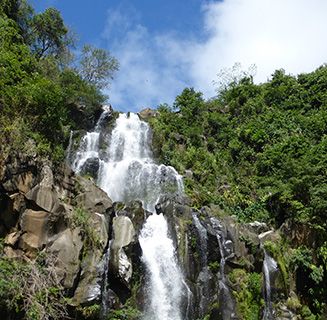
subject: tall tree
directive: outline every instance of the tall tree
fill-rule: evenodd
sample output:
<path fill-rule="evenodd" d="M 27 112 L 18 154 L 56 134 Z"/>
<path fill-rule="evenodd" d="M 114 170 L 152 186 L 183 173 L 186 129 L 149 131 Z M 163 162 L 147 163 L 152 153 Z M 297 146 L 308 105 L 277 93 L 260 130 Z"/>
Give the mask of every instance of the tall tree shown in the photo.
<path fill-rule="evenodd" d="M 48 8 L 42 13 L 35 15 L 32 22 L 34 34 L 35 36 L 32 48 L 34 52 L 39 59 L 47 55 L 59 56 L 63 52 L 64 52 L 69 44 L 71 44 L 71 40 L 68 35 L 68 30 L 64 23 L 59 11 L 54 8 Z"/>
<path fill-rule="evenodd" d="M 30 6 L 26 0 L 0 0 L 0 15 L 4 15 L 8 18 L 16 22 L 19 29 L 20 35 L 22 36 L 25 43 L 29 44 L 31 33 L 30 28 L 34 13 L 34 9 Z"/>
<path fill-rule="evenodd" d="M 90 45 L 85 45 L 82 51 L 82 55 L 80 63 L 80 74 L 83 79 L 101 89 L 108 86 L 113 78 L 114 74 L 119 68 L 119 64 L 116 58 L 110 55 L 110 53 L 102 49 L 94 47 Z"/>

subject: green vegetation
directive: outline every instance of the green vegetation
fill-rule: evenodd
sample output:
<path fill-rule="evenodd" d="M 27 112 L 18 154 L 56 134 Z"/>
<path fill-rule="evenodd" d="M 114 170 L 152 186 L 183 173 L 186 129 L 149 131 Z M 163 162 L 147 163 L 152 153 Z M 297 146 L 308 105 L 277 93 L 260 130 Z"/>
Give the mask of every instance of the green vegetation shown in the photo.
<path fill-rule="evenodd" d="M 101 307 L 99 304 L 92 304 L 94 305 L 86 306 L 81 306 L 77 307 L 77 311 L 83 319 L 91 320 L 95 320 L 99 319 L 100 315 Z"/>
<path fill-rule="evenodd" d="M 290 280 L 289 278 L 291 270 L 290 264 L 291 256 L 291 249 L 288 244 L 281 242 L 283 241 L 277 242 L 267 241 L 263 244 L 266 251 L 274 258 L 277 263 L 280 272 L 282 277 L 282 287 L 284 287 L 284 292 L 288 292 L 290 288 Z"/>
<path fill-rule="evenodd" d="M 325 297 L 326 292 L 325 283 L 326 272 L 325 265 L 319 264 L 314 260 L 316 260 L 315 253 L 311 247 L 311 249 L 304 246 L 301 246 L 291 251 L 293 252 L 290 258 L 290 267 L 293 272 L 297 272 L 297 276 L 298 286 L 300 293 L 306 301 L 309 301 L 312 311 L 323 310 L 326 306 L 326 300 L 320 298 Z"/>
<path fill-rule="evenodd" d="M 122 309 L 116 310 L 111 310 L 107 319 L 108 320 L 136 320 L 141 319 L 142 314 L 141 313 L 140 311 L 134 308 L 127 305 L 125 305 Z"/>
<path fill-rule="evenodd" d="M 150 120 L 154 133 L 154 149 L 161 162 L 174 166 L 181 174 L 185 173 L 185 189 L 195 207 L 214 205 L 229 214 L 236 215 L 240 221 L 263 221 L 277 228 L 287 221 L 296 234 L 298 226 L 304 226 L 315 238 L 314 242 L 307 238 L 303 239 L 304 245 L 313 246 L 308 254 L 306 264 L 299 258 L 292 264 L 279 254 L 277 261 L 282 272 L 285 286 L 288 286 L 287 270 L 290 266 L 297 277 L 303 276 L 305 285 L 301 302 L 305 302 L 315 314 L 320 314 L 325 307 L 324 303 L 327 290 L 321 283 L 327 283 L 326 245 L 327 237 L 327 173 L 327 66 L 323 65 L 313 72 L 296 76 L 287 75 L 283 70 L 277 70 L 270 81 L 258 85 L 253 82 L 252 76 L 245 73 L 240 77 L 231 77 L 228 83 L 224 83 L 218 88 L 216 97 L 206 101 L 200 93 L 191 88 L 185 89 L 176 99 L 172 106 L 162 105 L 158 108 L 159 115 Z"/>
<path fill-rule="evenodd" d="M 237 310 L 242 319 L 247 320 L 255 320 L 260 318 L 260 310 L 263 304 L 261 289 L 262 279 L 260 274 L 256 273 L 248 273 L 242 269 L 235 269 L 229 274 L 229 278 L 231 282 L 236 289 L 235 291 L 232 291 L 235 298 L 237 302 L 238 310 Z"/>
<path fill-rule="evenodd" d="M 20 316 L 18 318 L 32 319 L 31 320 L 63 319 L 68 315 L 67 310 L 67 306 L 63 296 L 63 289 L 58 279 L 54 268 L 55 258 L 49 257 L 45 258 L 43 254 L 39 254 L 36 260 L 27 262 L 16 258 L 8 258 L 4 255 L 1 247 L 0 258 L 0 308 L 2 312 L 9 312 Z"/>
<path fill-rule="evenodd" d="M 81 57 L 74 58 L 71 52 L 73 40 L 58 10 L 50 8 L 39 14 L 35 14 L 33 8 L 24 0 L 0 0 L 0 142 L 2 146 L 10 145 L 11 149 L 23 150 L 32 154 L 36 153 L 47 156 L 51 156 L 54 160 L 62 160 L 70 129 L 92 126 L 94 120 L 100 112 L 101 104 L 105 102 L 106 98 L 99 89 L 107 86 L 114 73 L 118 68 L 118 61 L 106 51 L 89 46 L 85 46 Z"/>
<path fill-rule="evenodd" d="M 101 247 L 100 240 L 99 236 L 95 230 L 93 224 L 92 226 L 91 219 L 89 213 L 85 210 L 81 208 L 76 208 L 78 209 L 75 209 L 72 216 L 71 223 L 73 228 L 80 227 L 82 236 L 83 237 L 85 246 L 84 247 L 84 251 Z"/>

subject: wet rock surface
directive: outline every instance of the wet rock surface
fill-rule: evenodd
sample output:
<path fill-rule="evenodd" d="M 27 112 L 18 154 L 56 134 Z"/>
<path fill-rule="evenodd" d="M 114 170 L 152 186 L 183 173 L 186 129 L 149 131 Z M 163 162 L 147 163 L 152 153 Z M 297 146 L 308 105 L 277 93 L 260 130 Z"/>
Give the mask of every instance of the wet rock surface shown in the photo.
<path fill-rule="evenodd" d="M 109 309 L 120 309 L 126 301 L 132 301 L 140 310 L 144 309 L 146 272 L 142 259 L 142 251 L 138 238 L 144 224 L 150 213 L 143 209 L 142 202 L 136 200 L 125 204 L 120 202 L 112 203 L 105 192 L 96 186 L 92 180 L 77 176 L 67 167 L 54 169 L 49 161 L 16 154 L 2 160 L 0 175 L 0 235 L 4 237 L 5 253 L 9 257 L 14 259 L 21 258 L 34 259 L 39 251 L 58 257 L 53 266 L 61 282 L 71 298 L 71 305 L 75 307 L 106 303 Z M 186 198 L 178 197 L 162 196 L 155 208 L 158 214 L 163 214 L 168 222 L 169 234 L 175 246 L 177 259 L 185 276 L 185 282 L 191 293 L 188 301 L 184 296 L 182 303 L 183 310 L 188 310 L 188 320 L 202 319 L 207 316 L 211 319 L 242 319 L 238 296 L 247 274 L 261 275 L 261 291 L 265 291 L 263 278 L 264 256 L 264 248 L 266 244 L 281 242 L 280 232 L 269 228 L 266 224 L 258 222 L 248 223 L 239 223 L 236 218 L 225 215 L 215 207 L 206 207 L 198 210 L 190 207 Z M 289 293 L 277 261 L 276 273 L 271 273 L 270 284 L 272 302 L 276 319 L 297 319 L 297 310 L 288 309 L 286 303 Z M 315 243 L 310 228 L 303 228 L 303 233 L 290 231 L 291 227 L 286 224 L 281 228 L 290 234 L 294 241 Z M 76 212 L 82 213 L 91 229 L 86 231 L 84 225 L 76 220 Z M 88 232 L 95 236 L 91 244 Z M 241 275 L 237 280 L 233 278 L 235 274 Z M 104 297 L 104 286 L 108 287 Z M 106 253 L 110 254 L 106 261 Z M 304 241 L 304 234 L 308 236 Z"/>

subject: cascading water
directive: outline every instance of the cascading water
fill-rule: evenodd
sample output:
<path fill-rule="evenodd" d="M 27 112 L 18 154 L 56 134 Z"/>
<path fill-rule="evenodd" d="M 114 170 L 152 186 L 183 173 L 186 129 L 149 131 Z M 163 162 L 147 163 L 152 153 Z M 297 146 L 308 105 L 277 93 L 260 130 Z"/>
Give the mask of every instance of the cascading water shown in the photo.
<path fill-rule="evenodd" d="M 68 164 L 69 165 L 71 161 L 72 151 L 71 153 L 72 149 L 73 136 L 73 132 L 71 129 L 70 133 L 69 142 L 66 152 L 66 156 L 65 160 L 66 164 Z"/>
<path fill-rule="evenodd" d="M 88 159 L 95 158 L 99 158 L 99 139 L 100 133 L 98 132 L 87 132 L 87 134 L 82 138 L 81 149 L 80 147 L 81 150 L 77 152 L 75 161 L 74 162 L 72 168 L 79 174 L 83 166 Z"/>
<path fill-rule="evenodd" d="M 72 164 L 72 169 L 78 173 L 80 173 L 84 165 L 88 159 L 94 158 L 99 159 L 99 143 L 101 127 L 103 122 L 106 118 L 112 111 L 111 106 L 104 106 L 103 109 L 104 110 L 96 124 L 94 132 L 87 132 L 82 139 L 79 149 L 77 150 L 75 158 Z"/>
<path fill-rule="evenodd" d="M 264 249 L 264 256 L 263 269 L 265 284 L 265 290 L 264 294 L 265 306 L 264 311 L 263 320 L 272 320 L 274 319 L 272 302 L 271 299 L 271 278 L 272 274 L 276 272 L 278 270 L 277 263 Z"/>
<path fill-rule="evenodd" d="M 99 181 L 100 187 L 108 193 L 112 200 L 125 202 L 137 199 L 142 201 L 145 209 L 151 212 L 155 212 L 155 206 L 162 194 L 181 194 L 183 191 L 183 186 L 181 178 L 173 167 L 155 164 L 152 158 L 151 150 L 149 145 L 150 135 L 150 129 L 147 123 L 141 121 L 136 114 L 131 113 L 128 117 L 126 114 L 121 114 L 116 121 L 116 125 L 112 133 L 108 152 L 109 156 L 109 161 L 102 161 L 100 166 Z"/>
<path fill-rule="evenodd" d="M 143 260 L 149 272 L 149 277 L 148 298 L 150 301 L 149 306 L 147 307 L 145 319 L 150 320 L 158 319 L 163 320 L 177 320 L 181 319 L 181 313 L 180 308 L 183 291 L 183 278 L 175 257 L 173 242 L 168 236 L 168 226 L 164 217 L 161 213 L 160 215 L 151 215 L 147 220 L 141 232 L 139 239 L 143 252 Z"/>
<path fill-rule="evenodd" d="M 226 277 L 225 272 L 225 267 L 226 259 L 233 254 L 231 246 L 232 244 L 231 240 L 226 240 L 224 232 L 223 227 L 219 220 L 215 219 L 216 218 L 211 218 L 211 223 L 213 227 L 216 232 L 216 235 L 219 247 L 221 259 L 220 260 L 220 272 L 218 281 L 220 293 L 219 294 L 221 303 L 224 307 L 221 311 L 223 320 L 228 320 L 237 319 L 235 309 L 235 303 L 233 299 L 228 286 Z"/>
<path fill-rule="evenodd" d="M 127 202 L 136 199 L 141 200 L 145 209 L 153 214 L 148 217 L 139 235 L 139 240 L 143 254 L 142 259 L 148 272 L 147 295 L 148 302 L 146 307 L 144 319 L 149 320 L 178 320 L 182 319 L 181 305 L 184 298 L 190 296 L 190 291 L 184 280 L 175 255 L 174 242 L 169 238 L 168 224 L 163 214 L 155 214 L 155 207 L 161 195 L 167 194 L 176 195 L 183 194 L 183 181 L 174 168 L 168 166 L 155 164 L 153 160 L 150 145 L 150 129 L 148 124 L 140 120 L 136 114 L 129 114 L 120 114 L 111 135 L 107 152 L 109 158 L 100 160 L 100 166 L 98 176 L 98 183 L 101 188 L 106 191 L 113 201 Z M 99 153 L 99 129 L 94 132 L 87 133 L 83 140 L 81 149 L 77 156 L 73 166 L 76 171 L 80 170 L 88 158 L 101 157 Z"/>
<path fill-rule="evenodd" d="M 108 281 L 108 274 L 109 268 L 108 268 L 110 256 L 110 253 L 111 241 L 109 241 L 107 250 L 103 258 L 103 266 L 104 270 L 103 274 L 102 291 L 101 310 L 101 319 L 105 319 L 107 314 L 108 308 L 108 284 L 107 279 Z"/>
<path fill-rule="evenodd" d="M 208 288 L 209 276 L 208 264 L 207 253 L 207 243 L 208 237 L 206 228 L 202 225 L 197 215 L 193 211 L 192 215 L 193 221 L 198 233 L 201 248 L 200 249 L 200 253 L 201 271 L 198 278 L 201 282 L 201 284 L 198 289 L 198 294 L 200 303 L 199 310 L 200 316 L 204 316 L 206 310 L 208 297 L 209 297 L 209 286 Z"/>

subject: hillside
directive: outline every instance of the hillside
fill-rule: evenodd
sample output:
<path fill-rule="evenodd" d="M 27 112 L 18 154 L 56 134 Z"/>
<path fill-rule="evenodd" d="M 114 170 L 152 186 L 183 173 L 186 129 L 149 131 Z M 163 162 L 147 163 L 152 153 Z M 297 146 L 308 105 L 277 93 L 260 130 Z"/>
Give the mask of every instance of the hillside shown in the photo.
<path fill-rule="evenodd" d="M 118 61 L 108 52 L 86 44 L 74 58 L 74 41 L 58 10 L 51 8 L 37 14 L 25 0 L 0 0 L 0 319 L 33 319 L 180 320 L 257 320 L 324 320 L 327 316 L 327 124 L 327 66 L 323 65 L 310 73 L 293 76 L 278 69 L 266 83 L 255 84 L 252 77 L 245 73 L 217 86 L 217 96 L 207 100 L 193 88 L 185 88 L 171 106 L 165 104 L 142 112 L 122 114 L 105 105 L 109 98 L 103 94 L 119 67 Z"/>

